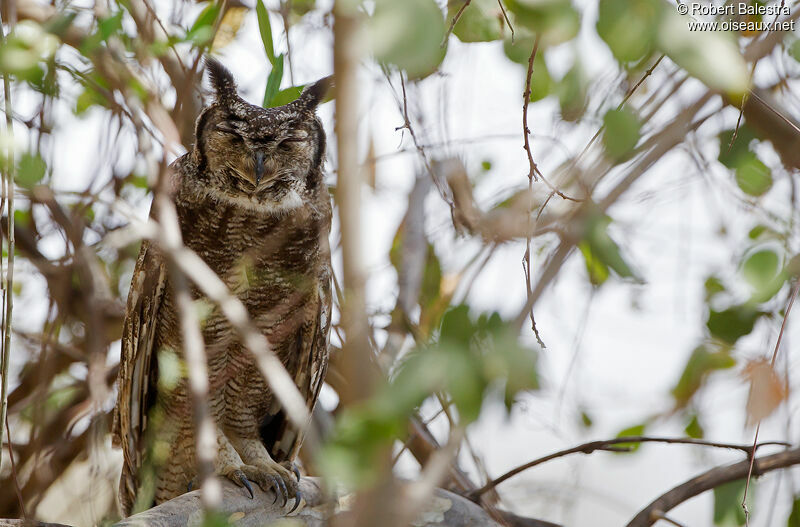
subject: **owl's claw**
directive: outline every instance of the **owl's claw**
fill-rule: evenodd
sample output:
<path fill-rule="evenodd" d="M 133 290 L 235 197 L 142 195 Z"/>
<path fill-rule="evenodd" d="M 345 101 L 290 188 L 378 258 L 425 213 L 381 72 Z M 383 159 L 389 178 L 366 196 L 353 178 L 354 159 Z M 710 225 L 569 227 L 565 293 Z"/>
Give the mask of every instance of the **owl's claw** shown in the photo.
<path fill-rule="evenodd" d="M 288 491 L 285 483 L 282 478 L 275 478 L 277 482 L 280 487 L 280 495 L 282 498 L 282 507 L 288 503 Z"/>
<path fill-rule="evenodd" d="M 298 488 L 295 493 L 295 503 L 291 510 L 290 510 L 288 514 L 290 514 L 295 511 L 298 507 L 303 497 L 302 494 L 301 490 Z"/>
<path fill-rule="evenodd" d="M 295 476 L 298 482 L 300 481 L 301 477 L 301 476 L 300 472 L 295 463 L 288 461 L 286 461 L 281 463 L 282 466 L 293 473 Z"/>
<path fill-rule="evenodd" d="M 280 491 L 279 482 L 278 484 L 279 478 L 275 476 L 270 476 L 267 478 L 271 485 L 270 486 L 274 492 L 275 496 L 273 503 L 274 504 L 277 502 Z"/>
<path fill-rule="evenodd" d="M 239 486 L 247 489 L 249 493 L 250 499 L 254 499 L 254 494 L 252 486 L 250 482 L 245 474 L 242 470 L 236 469 L 227 477 Z"/>

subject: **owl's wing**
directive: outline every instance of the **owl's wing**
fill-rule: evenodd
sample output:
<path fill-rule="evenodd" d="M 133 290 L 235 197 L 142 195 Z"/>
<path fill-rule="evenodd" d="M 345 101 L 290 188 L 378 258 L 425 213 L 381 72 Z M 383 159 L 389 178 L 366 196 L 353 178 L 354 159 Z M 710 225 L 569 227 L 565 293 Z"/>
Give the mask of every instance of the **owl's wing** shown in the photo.
<path fill-rule="evenodd" d="M 315 319 L 301 328 L 300 345 L 300 356 L 308 359 L 299 367 L 294 380 L 301 394 L 305 399 L 310 413 L 316 403 L 323 383 L 328 364 L 329 348 L 329 336 L 331 312 L 331 271 L 326 268 L 321 274 L 318 290 Z M 304 431 L 298 431 L 281 410 L 267 425 L 267 429 L 262 429 L 261 434 L 267 449 L 276 461 L 294 460 L 301 446 Z"/>
<path fill-rule="evenodd" d="M 146 453 L 145 436 L 148 414 L 155 400 L 156 381 L 152 374 L 156 365 L 155 334 L 159 309 L 166 287 L 166 267 L 163 257 L 150 242 L 144 241 L 135 267 L 128 298 L 126 316 L 124 323 L 120 366 L 118 378 L 118 396 L 114 424 L 114 440 L 122 447 L 124 459 L 119 491 L 120 503 L 125 514 L 129 514 L 139 487 L 137 474 Z"/>

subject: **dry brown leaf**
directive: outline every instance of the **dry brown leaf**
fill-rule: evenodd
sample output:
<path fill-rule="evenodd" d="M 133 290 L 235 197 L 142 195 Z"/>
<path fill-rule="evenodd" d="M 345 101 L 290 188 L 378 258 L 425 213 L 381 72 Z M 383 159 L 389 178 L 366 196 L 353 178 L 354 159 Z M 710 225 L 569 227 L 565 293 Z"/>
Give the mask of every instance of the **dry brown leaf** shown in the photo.
<path fill-rule="evenodd" d="M 767 359 L 750 360 L 744 368 L 743 373 L 746 380 L 750 383 L 750 387 L 746 409 L 747 417 L 747 426 L 752 426 L 772 414 L 788 394 L 788 388 Z"/>

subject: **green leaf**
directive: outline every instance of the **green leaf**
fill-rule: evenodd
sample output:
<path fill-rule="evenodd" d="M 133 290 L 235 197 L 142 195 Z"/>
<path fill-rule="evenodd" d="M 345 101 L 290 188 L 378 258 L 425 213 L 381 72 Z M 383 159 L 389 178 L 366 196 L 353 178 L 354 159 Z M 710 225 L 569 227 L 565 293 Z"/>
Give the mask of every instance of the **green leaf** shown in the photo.
<path fill-rule="evenodd" d="M 276 59 L 275 65 L 269 74 L 267 84 L 264 95 L 262 106 L 266 108 L 275 106 L 273 100 L 278 92 L 282 80 L 284 63 L 284 55 L 280 54 Z"/>
<path fill-rule="evenodd" d="M 737 305 L 722 311 L 711 310 L 708 317 L 707 326 L 712 336 L 728 344 L 733 345 L 739 338 L 752 332 L 756 321 L 764 313 L 762 313 L 747 305 Z"/>
<path fill-rule="evenodd" d="M 770 169 L 752 153 L 743 159 L 738 165 L 735 172 L 736 181 L 741 190 L 749 195 L 757 197 L 763 195 L 771 188 L 773 181 L 772 175 Z"/>
<path fill-rule="evenodd" d="M 535 102 L 545 98 L 551 93 L 554 88 L 554 82 L 550 74 L 545 61 L 543 50 L 539 50 L 534 60 L 531 81 L 531 90 L 530 101 Z"/>
<path fill-rule="evenodd" d="M 734 358 L 726 351 L 711 352 L 706 346 L 701 345 L 694 350 L 690 356 L 678 382 L 672 390 L 672 394 L 678 407 L 682 407 L 686 405 L 701 386 L 709 374 L 714 371 L 733 367 L 736 363 Z"/>
<path fill-rule="evenodd" d="M 610 272 L 608 266 L 603 263 L 598 257 L 593 254 L 590 244 L 587 242 L 580 242 L 578 246 L 583 256 L 590 282 L 592 285 L 597 286 L 601 285 L 608 279 Z"/>
<path fill-rule="evenodd" d="M 286 88 L 277 92 L 269 103 L 273 107 L 281 106 L 289 103 L 297 99 L 306 85 L 299 85 Z"/>
<path fill-rule="evenodd" d="M 213 2 L 203 9 L 185 36 L 185 40 L 193 42 L 196 46 L 201 47 L 209 43 L 212 39 L 214 35 L 214 26 L 221 10 L 221 6 L 218 2 Z"/>
<path fill-rule="evenodd" d="M 619 160 L 623 158 L 633 150 L 639 140 L 641 125 L 638 118 L 628 107 L 618 110 L 614 109 L 607 112 L 604 117 L 605 131 L 603 137 L 606 153 L 612 159 Z"/>
<path fill-rule="evenodd" d="M 274 52 L 273 40 L 270 21 L 268 12 L 262 0 L 256 0 L 256 12 L 261 40 L 268 59 L 271 65 L 275 68 L 277 58 Z"/>
<path fill-rule="evenodd" d="M 749 255 L 742 265 L 742 274 L 745 279 L 755 291 L 762 291 L 771 287 L 781 270 L 780 263 L 780 256 L 775 252 L 768 249 L 763 249 L 755 252 Z"/>
<path fill-rule="evenodd" d="M 587 85 L 584 72 L 580 63 L 577 59 L 570 69 L 557 85 L 556 89 L 559 99 L 561 114 L 562 118 L 567 121 L 576 121 L 585 113 Z"/>
<path fill-rule="evenodd" d="M 795 496 L 792 506 L 791 512 L 787 522 L 787 527 L 800 527 L 800 495 Z"/>
<path fill-rule="evenodd" d="M 504 52 L 511 61 L 527 66 L 528 61 L 533 49 L 535 42 L 534 36 L 529 34 L 520 34 L 518 30 L 513 42 L 508 38 L 504 39 Z M 540 49 L 537 53 L 537 56 L 544 51 Z"/>
<path fill-rule="evenodd" d="M 597 24 L 598 35 L 604 40 L 611 50 L 615 58 L 621 63 L 640 61 L 652 53 L 655 46 L 659 17 L 662 10 L 661 4 L 654 0 L 600 0 Z"/>
<path fill-rule="evenodd" d="M 733 128 L 719 133 L 719 150 L 718 160 L 728 168 L 735 169 L 739 166 L 743 159 L 752 154 L 750 147 L 752 142 L 758 138 L 754 130 L 745 123 L 740 125 L 736 132 L 736 136 L 731 145 L 734 132 Z"/>
<path fill-rule="evenodd" d="M 707 278 L 704 284 L 705 292 L 705 301 L 708 302 L 717 295 L 725 291 L 725 286 L 717 276 L 711 276 Z"/>
<path fill-rule="evenodd" d="M 659 19 L 657 37 L 658 47 L 678 65 L 712 89 L 722 91 L 732 97 L 740 97 L 748 89 L 749 83 L 748 67 L 733 36 L 719 31 L 689 31 L 689 16 L 679 16 L 674 9 L 665 9 Z"/>
<path fill-rule="evenodd" d="M 439 339 L 440 344 L 449 341 L 454 345 L 465 346 L 469 346 L 470 340 L 475 330 L 474 326 L 469 317 L 469 306 L 462 304 L 447 311 L 442 318 L 442 322 Z"/>
<path fill-rule="evenodd" d="M 646 424 L 640 424 L 625 429 L 619 432 L 616 437 L 619 438 L 624 437 L 639 436 L 643 435 L 646 428 Z M 637 451 L 640 447 L 642 443 L 636 442 L 629 443 L 620 443 L 614 446 L 622 448 L 627 448 L 629 453 Z"/>
<path fill-rule="evenodd" d="M 580 16 L 569 0 L 505 0 L 505 4 L 508 10 L 514 14 L 517 24 L 527 29 L 533 33 L 541 36 L 541 44 L 545 47 L 568 41 L 576 36 L 580 27 Z"/>
<path fill-rule="evenodd" d="M 593 426 L 593 421 L 590 415 L 584 410 L 580 412 L 580 424 L 585 428 L 589 428 Z"/>
<path fill-rule="evenodd" d="M 586 219 L 584 234 L 582 242 L 587 244 L 593 260 L 597 260 L 623 278 L 636 278 L 632 270 L 628 265 L 623 258 L 619 247 L 610 236 L 607 229 L 611 222 L 611 218 L 605 215 L 593 214 Z M 587 260 L 587 267 L 589 264 Z"/>
<path fill-rule="evenodd" d="M 453 32 L 462 42 L 487 42 L 497 40 L 501 37 L 503 26 L 502 14 L 496 0 L 473 0 L 463 11 L 458 21 L 454 27 Z M 466 0 L 448 1 L 447 19 L 451 22 L 465 4 Z"/>
<path fill-rule="evenodd" d="M 47 169 L 47 164 L 38 153 L 24 152 L 18 162 L 15 178 L 16 182 L 21 186 L 27 188 L 31 188 L 40 182 L 46 173 Z"/>
<path fill-rule="evenodd" d="M 713 520 L 715 525 L 745 525 L 745 514 L 741 505 L 744 493 L 746 481 L 742 479 L 720 485 L 714 488 L 714 518 Z M 753 483 L 751 481 L 751 493 L 747 494 L 749 502 L 754 490 Z"/>
<path fill-rule="evenodd" d="M 796 61 L 800 63 L 800 39 L 795 39 L 792 43 L 788 48 L 789 55 Z"/>
<path fill-rule="evenodd" d="M 443 14 L 434 0 L 376 0 L 374 14 L 369 20 L 367 27 L 371 49 L 376 59 L 380 62 L 394 65 L 400 69 L 405 71 L 410 79 L 422 78 L 434 72 L 445 56 L 446 49 L 441 47 L 445 32 L 445 23 Z"/>
<path fill-rule="evenodd" d="M 122 20 L 123 12 L 121 11 L 112 16 L 104 18 L 99 18 L 97 28 L 95 32 L 87 37 L 81 44 L 80 48 L 82 54 L 86 55 L 90 54 L 110 37 L 122 29 Z"/>
<path fill-rule="evenodd" d="M 76 98 L 75 114 L 79 116 L 83 115 L 88 109 L 95 105 L 102 106 L 107 106 L 107 99 L 96 90 L 89 86 L 86 86 L 81 94 Z"/>
<path fill-rule="evenodd" d="M 693 414 L 690 420 L 685 427 L 685 431 L 688 437 L 696 439 L 702 439 L 704 436 L 704 429 L 700 423 L 697 415 Z"/>

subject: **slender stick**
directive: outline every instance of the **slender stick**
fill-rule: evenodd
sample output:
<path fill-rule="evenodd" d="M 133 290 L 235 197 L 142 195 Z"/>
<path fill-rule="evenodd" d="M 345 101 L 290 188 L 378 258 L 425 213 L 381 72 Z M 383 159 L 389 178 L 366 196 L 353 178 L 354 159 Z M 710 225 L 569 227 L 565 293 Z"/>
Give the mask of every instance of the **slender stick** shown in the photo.
<path fill-rule="evenodd" d="M 14 229 L 14 168 L 15 164 L 13 146 L 13 111 L 11 91 L 11 85 L 8 74 L 4 72 L 3 77 L 4 98 L 5 104 L 4 109 L 6 121 L 6 132 L 12 139 L 9 143 L 6 162 L 6 166 L 3 171 L 2 197 L 5 207 L 8 220 L 8 240 L 7 245 L 8 257 L 5 283 L 3 289 L 5 302 L 2 328 L 3 338 L 0 352 L 2 359 L 0 363 L 2 371 L 0 382 L 0 446 L 3 441 L 3 424 L 6 420 L 9 379 L 11 336 L 13 305 L 13 285 L 15 242 Z M 0 19 L 0 43 L 5 44 L 5 33 Z M 0 470 L 2 470 L 2 449 L 0 449 Z"/>
<path fill-rule="evenodd" d="M 184 355 L 187 365 L 192 401 L 193 417 L 196 433 L 196 454 L 202 502 L 206 512 L 216 510 L 221 504 L 222 493 L 219 481 L 213 477 L 215 461 L 217 454 L 216 428 L 208 407 L 209 384 L 206 355 L 202 336 L 186 276 L 172 260 L 169 264 L 170 278 L 175 292 L 180 321 Z M 160 221 L 164 235 L 165 244 L 173 249 L 181 247 L 183 243 L 181 237 L 177 214 L 174 207 L 165 194 L 161 193 L 156 198 Z"/>
<path fill-rule="evenodd" d="M 372 376 L 367 366 L 371 359 L 368 338 L 368 323 L 366 313 L 365 289 L 366 271 L 364 264 L 363 249 L 362 193 L 364 188 L 364 172 L 361 168 L 358 159 L 359 84 L 357 77 L 357 68 L 361 54 L 359 22 L 356 14 L 342 2 L 336 2 L 334 9 L 334 69 L 337 85 L 335 131 L 337 141 L 338 179 L 335 198 L 341 223 L 343 285 L 342 325 L 345 331 L 346 340 L 343 347 L 343 373 L 350 382 L 349 387 L 355 400 L 365 399 L 372 391 Z"/>
<path fill-rule="evenodd" d="M 532 153 L 529 141 L 530 130 L 528 127 L 528 108 L 530 100 L 531 91 L 531 83 L 533 71 L 533 64 L 538 51 L 540 39 L 540 35 L 537 33 L 534 43 L 532 51 L 528 61 L 525 90 L 523 94 L 523 111 L 522 115 L 523 125 L 524 146 L 527 156 L 529 164 L 529 172 L 528 176 L 531 181 L 540 179 L 547 185 L 550 190 L 563 199 L 576 202 L 581 202 L 583 200 L 567 196 L 550 183 L 544 176 L 533 159 Z"/>
<path fill-rule="evenodd" d="M 773 441 L 761 443 L 753 446 L 737 444 L 714 442 L 690 438 L 670 438 L 643 436 L 628 436 L 605 440 L 601 440 L 589 442 L 536 459 L 511 470 L 489 482 L 482 487 L 471 492 L 468 496 L 474 500 L 483 494 L 491 490 L 504 481 L 528 469 L 554 459 L 577 453 L 590 454 L 598 450 L 621 452 L 628 451 L 631 447 L 619 446 L 628 443 L 654 443 L 677 444 L 687 444 L 719 448 L 739 450 L 749 454 L 759 447 L 770 445 L 785 446 L 790 446 L 790 443 Z"/>
<path fill-rule="evenodd" d="M 454 28 L 464 11 L 470 4 L 472 0 L 463 0 L 464 3 L 454 16 L 448 29 L 446 32 L 440 45 L 443 48 L 447 42 L 448 39 Z"/>
<path fill-rule="evenodd" d="M 531 249 L 532 226 L 531 223 L 531 217 L 533 213 L 533 183 L 536 178 L 536 174 L 537 168 L 533 158 L 529 142 L 530 131 L 528 127 L 528 123 L 527 114 L 531 91 L 531 81 L 533 73 L 533 66 L 538 49 L 540 38 L 537 34 L 531 54 L 528 62 L 528 66 L 525 89 L 523 93 L 523 124 L 524 146 L 529 161 L 528 184 L 528 196 L 529 204 L 527 218 L 528 225 L 526 239 L 526 249 L 523 258 L 523 267 L 526 284 L 526 293 L 529 297 L 532 292 Z M 540 336 L 535 320 L 533 307 L 532 305 L 529 313 L 532 330 L 539 344 L 542 348 L 546 347 Z"/>
<path fill-rule="evenodd" d="M 781 326 L 770 363 L 771 367 L 774 367 L 782 339 L 786 326 L 789 314 L 800 289 L 800 279 L 797 279 L 791 291 L 789 300 L 786 308 Z M 745 513 L 746 524 L 749 524 L 749 520 L 750 512 L 746 504 L 750 482 L 753 470 L 755 451 L 755 445 L 757 444 L 761 421 L 760 419 L 757 424 L 753 442 L 754 448 L 750 455 L 750 464 L 747 476 L 741 505 Z"/>
<path fill-rule="evenodd" d="M 715 488 L 727 483 L 745 478 L 749 472 L 750 462 L 746 460 L 726 466 L 716 467 L 701 474 L 679 485 L 659 497 L 642 510 L 628 523 L 626 527 L 648 527 L 652 525 L 669 511 L 684 502 L 704 492 Z M 758 476 L 774 470 L 790 467 L 800 464 L 800 447 L 767 456 L 763 456 L 757 459 L 752 474 Z"/>

